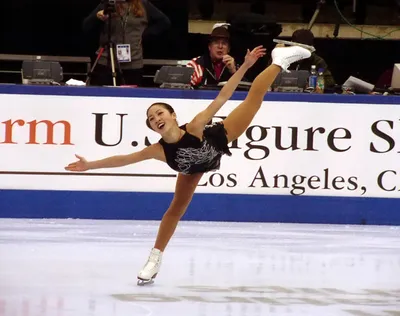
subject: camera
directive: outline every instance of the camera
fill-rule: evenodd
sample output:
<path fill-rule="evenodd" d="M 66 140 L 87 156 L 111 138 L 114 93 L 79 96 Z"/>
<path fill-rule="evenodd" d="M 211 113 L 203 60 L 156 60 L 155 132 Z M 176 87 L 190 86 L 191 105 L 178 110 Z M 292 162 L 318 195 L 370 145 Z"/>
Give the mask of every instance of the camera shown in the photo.
<path fill-rule="evenodd" d="M 118 3 L 123 3 L 128 1 L 126 0 L 102 0 L 102 3 L 106 5 L 107 6 L 114 6 Z"/>
<path fill-rule="evenodd" d="M 102 0 L 102 2 L 104 5 L 104 14 L 115 13 L 115 7 L 117 3 L 123 3 L 128 1 L 126 0 Z"/>

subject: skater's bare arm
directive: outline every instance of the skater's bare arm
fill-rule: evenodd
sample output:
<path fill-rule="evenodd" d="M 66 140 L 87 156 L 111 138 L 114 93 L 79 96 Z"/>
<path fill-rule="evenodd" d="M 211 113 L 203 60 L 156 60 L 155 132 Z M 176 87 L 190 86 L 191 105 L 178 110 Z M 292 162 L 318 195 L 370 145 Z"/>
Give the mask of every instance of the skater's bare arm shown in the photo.
<path fill-rule="evenodd" d="M 216 99 L 204 110 L 195 116 L 195 118 L 189 123 L 187 127 L 192 134 L 195 130 L 198 133 L 202 134 L 204 127 L 214 116 L 219 110 L 231 97 L 242 79 L 249 68 L 251 68 L 258 59 L 259 58 L 265 55 L 265 50 L 262 46 L 258 46 L 251 51 L 248 50 L 245 61 L 241 66 L 232 76 L 221 90 Z"/>
<path fill-rule="evenodd" d="M 93 169 L 111 168 L 120 167 L 146 160 L 151 159 L 156 159 L 161 161 L 165 161 L 165 156 L 162 147 L 158 142 L 140 151 L 133 153 L 125 155 L 118 155 L 112 156 L 99 160 L 92 161 L 88 161 L 83 157 L 76 155 L 78 161 L 72 163 L 65 167 L 65 170 L 72 171 L 85 171 Z"/>
<path fill-rule="evenodd" d="M 188 128 L 193 127 L 198 129 L 202 131 L 204 127 L 214 116 L 219 110 L 230 98 L 234 92 L 243 77 L 249 68 L 250 68 L 245 62 L 235 73 L 228 81 L 227 83 L 222 89 L 218 95 L 207 108 L 195 116 L 193 120 L 188 124 Z"/>

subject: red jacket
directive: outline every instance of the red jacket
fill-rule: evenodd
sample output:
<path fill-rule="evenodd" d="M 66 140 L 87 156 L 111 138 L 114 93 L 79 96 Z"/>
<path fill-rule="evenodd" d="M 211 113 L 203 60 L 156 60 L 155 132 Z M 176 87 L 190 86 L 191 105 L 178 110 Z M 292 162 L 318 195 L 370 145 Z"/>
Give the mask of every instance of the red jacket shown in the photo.
<path fill-rule="evenodd" d="M 225 65 L 223 65 L 220 75 L 217 77 L 214 67 L 209 55 L 203 55 L 192 59 L 186 66 L 194 68 L 194 73 L 193 73 L 191 82 L 192 86 L 212 85 L 216 85 L 220 82 L 228 81 L 232 75 Z M 235 66 L 238 68 L 238 65 Z"/>

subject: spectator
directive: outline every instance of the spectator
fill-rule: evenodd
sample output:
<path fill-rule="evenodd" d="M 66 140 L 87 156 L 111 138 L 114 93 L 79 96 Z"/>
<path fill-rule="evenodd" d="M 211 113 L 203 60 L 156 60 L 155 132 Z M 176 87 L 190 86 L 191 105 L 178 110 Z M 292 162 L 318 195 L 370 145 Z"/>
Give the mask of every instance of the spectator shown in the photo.
<path fill-rule="evenodd" d="M 325 69 L 324 70 L 325 87 L 331 87 L 335 86 L 335 81 L 331 73 L 325 60 L 314 52 L 310 58 L 302 60 L 302 61 L 292 64 L 289 69 L 292 70 L 306 70 L 310 71 L 312 65 L 316 65 L 317 72 L 321 68 Z M 312 32 L 308 30 L 304 29 L 296 30 L 292 35 L 292 41 L 295 42 L 312 46 L 314 46 L 314 36 Z"/>
<path fill-rule="evenodd" d="M 196 87 L 210 85 L 216 85 L 220 82 L 228 81 L 231 76 L 235 73 L 238 68 L 234 58 L 229 55 L 230 47 L 230 35 L 226 24 L 215 24 L 209 38 L 208 52 L 201 56 L 194 58 L 188 63 L 187 67 L 193 67 L 194 71 L 191 82 L 192 86 Z"/>
<path fill-rule="evenodd" d="M 117 2 L 116 5 L 111 7 L 111 41 L 117 46 L 114 53 L 116 63 L 118 58 L 121 69 L 123 73 L 125 84 L 130 85 L 141 85 L 143 62 L 143 56 L 142 37 L 157 35 L 167 30 L 170 26 L 170 21 L 166 16 L 147 0 L 128 0 L 125 2 Z M 95 30 L 100 32 L 100 45 L 108 44 L 108 31 L 109 15 L 104 13 L 105 7 L 109 1 L 102 1 L 83 22 L 83 29 L 85 33 Z M 93 73 L 91 83 L 93 85 L 112 85 L 112 80 L 111 65 L 108 50 L 104 50 Z M 115 69 L 118 75 L 117 63 L 115 64 Z"/>

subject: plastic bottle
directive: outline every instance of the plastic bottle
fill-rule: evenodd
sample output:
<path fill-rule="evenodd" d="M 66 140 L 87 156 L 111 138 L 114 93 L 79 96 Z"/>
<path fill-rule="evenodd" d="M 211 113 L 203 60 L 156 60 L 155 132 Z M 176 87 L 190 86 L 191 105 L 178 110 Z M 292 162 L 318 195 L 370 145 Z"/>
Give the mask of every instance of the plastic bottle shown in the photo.
<path fill-rule="evenodd" d="M 311 73 L 309 77 L 308 84 L 309 88 L 312 88 L 314 90 L 316 89 L 317 81 L 317 74 L 316 65 L 312 65 L 311 68 Z"/>
<path fill-rule="evenodd" d="M 324 74 L 324 69 L 322 68 L 321 67 L 318 71 L 317 83 L 316 88 L 316 93 L 324 94 L 325 85 Z"/>

